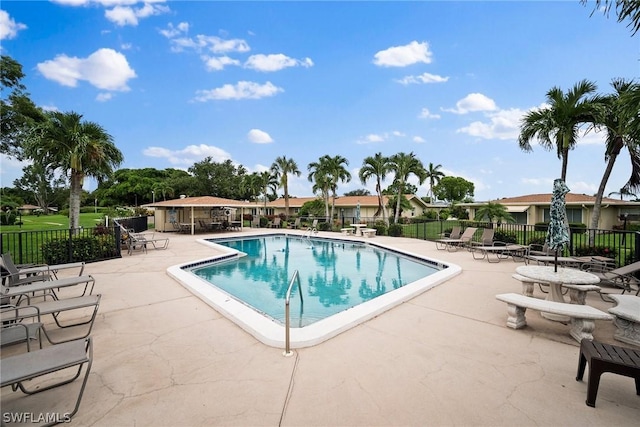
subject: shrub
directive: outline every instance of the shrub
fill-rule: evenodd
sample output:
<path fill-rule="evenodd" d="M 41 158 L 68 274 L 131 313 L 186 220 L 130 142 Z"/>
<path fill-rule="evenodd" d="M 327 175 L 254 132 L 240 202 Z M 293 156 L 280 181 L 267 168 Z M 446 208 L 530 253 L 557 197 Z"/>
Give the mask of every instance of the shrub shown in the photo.
<path fill-rule="evenodd" d="M 331 230 L 331 226 L 330 222 L 319 222 L 317 227 L 318 231 L 329 231 Z"/>
<path fill-rule="evenodd" d="M 536 236 L 538 237 L 533 237 L 529 240 L 528 244 L 531 245 L 531 244 L 544 245 L 546 240 L 546 236 Z"/>
<path fill-rule="evenodd" d="M 260 217 L 260 226 L 261 228 L 265 228 L 267 225 L 269 221 L 270 220 L 266 217 Z"/>
<path fill-rule="evenodd" d="M 387 235 L 387 228 L 386 224 L 383 220 L 379 220 L 375 222 L 373 227 L 371 227 L 376 229 L 376 234 L 380 236 Z"/>
<path fill-rule="evenodd" d="M 42 245 L 42 251 L 44 259 L 47 264 L 58 264 L 83 261 L 88 262 L 115 256 L 117 252 L 116 246 L 113 238 L 111 234 L 101 234 L 103 235 L 75 237 L 71 241 L 68 239 L 59 239 L 46 242 Z M 71 259 L 69 259 L 69 245 L 72 245 Z"/>
<path fill-rule="evenodd" d="M 569 223 L 569 228 L 570 228 L 572 232 L 583 233 L 585 232 L 587 227 L 586 224 L 582 223 Z"/>
<path fill-rule="evenodd" d="M 615 251 L 607 246 L 579 246 L 574 249 L 575 255 L 578 256 L 602 256 L 611 258 L 615 258 Z"/>
<path fill-rule="evenodd" d="M 494 234 L 494 240 L 506 243 L 517 243 L 517 237 L 515 233 L 500 230 L 496 230 Z"/>
<path fill-rule="evenodd" d="M 399 224 L 391 224 L 389 227 L 388 231 L 388 235 L 393 237 L 397 237 L 402 236 L 403 227 Z"/>
<path fill-rule="evenodd" d="M 15 224 L 17 215 L 14 211 L 9 211 L 7 212 L 2 212 L 0 215 L 0 224 L 3 225 L 13 225 Z"/>

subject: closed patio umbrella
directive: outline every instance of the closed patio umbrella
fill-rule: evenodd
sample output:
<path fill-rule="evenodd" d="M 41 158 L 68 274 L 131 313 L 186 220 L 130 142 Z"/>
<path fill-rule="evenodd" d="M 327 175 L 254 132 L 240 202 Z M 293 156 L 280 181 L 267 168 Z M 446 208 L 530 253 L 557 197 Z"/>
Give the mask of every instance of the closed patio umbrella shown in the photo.
<path fill-rule="evenodd" d="M 569 231 L 566 213 L 565 196 L 570 190 L 566 185 L 562 179 L 555 179 L 554 184 L 552 197 L 550 205 L 550 221 L 546 238 L 546 242 L 549 248 L 555 251 L 554 267 L 554 271 L 557 271 L 557 264 L 558 251 L 569 243 Z"/>
<path fill-rule="evenodd" d="M 356 216 L 355 221 L 356 223 L 360 223 L 360 203 L 359 200 L 356 206 L 355 214 L 355 218 Z"/>

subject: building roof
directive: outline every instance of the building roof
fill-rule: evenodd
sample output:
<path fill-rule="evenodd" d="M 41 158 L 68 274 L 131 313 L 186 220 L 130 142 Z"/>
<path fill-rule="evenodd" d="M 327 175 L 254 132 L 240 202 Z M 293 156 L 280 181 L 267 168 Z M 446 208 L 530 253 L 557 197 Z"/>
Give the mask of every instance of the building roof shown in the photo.
<path fill-rule="evenodd" d="M 222 207 L 245 208 L 250 208 L 256 205 L 253 203 L 211 196 L 200 196 L 196 197 L 188 197 L 152 203 L 143 205 L 145 207 L 164 207 L 168 208 L 179 207 Z"/>
<path fill-rule="evenodd" d="M 359 203 L 361 207 L 368 206 L 378 206 L 378 199 L 376 195 L 370 195 L 366 196 L 339 196 L 335 198 L 335 207 L 355 207 Z M 319 199 L 319 197 L 289 197 L 289 208 L 300 208 L 305 203 Z M 285 202 L 284 198 L 279 198 L 271 202 L 267 203 L 267 207 L 280 208 L 285 208 Z M 425 201 L 414 195 L 403 195 L 409 200 L 414 200 L 419 203 L 426 206 Z M 390 196 L 383 195 L 383 203 L 387 204 Z"/>
<path fill-rule="evenodd" d="M 539 205 L 550 204 L 552 193 L 545 193 L 543 194 L 532 194 L 515 197 L 493 200 L 490 202 L 506 205 Z M 566 204 L 577 204 L 594 205 L 596 197 L 583 194 L 569 193 L 565 197 Z M 603 197 L 602 202 L 604 204 L 614 204 L 619 205 L 638 204 L 638 202 L 633 202 L 616 199 L 605 197 Z"/>

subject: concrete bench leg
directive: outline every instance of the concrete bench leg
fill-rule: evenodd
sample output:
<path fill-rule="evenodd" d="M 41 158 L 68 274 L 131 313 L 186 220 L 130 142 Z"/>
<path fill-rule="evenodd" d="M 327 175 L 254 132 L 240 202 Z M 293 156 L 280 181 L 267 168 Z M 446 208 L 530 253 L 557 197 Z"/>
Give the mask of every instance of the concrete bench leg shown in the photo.
<path fill-rule="evenodd" d="M 593 340 L 593 336 L 592 333 L 595 328 L 595 321 L 587 319 L 572 318 L 571 321 L 570 335 L 580 343 L 583 339 Z"/>
<path fill-rule="evenodd" d="M 522 294 L 529 297 L 533 297 L 534 286 L 534 282 L 522 282 Z"/>
<path fill-rule="evenodd" d="M 507 322 L 507 326 L 514 329 L 518 329 L 522 328 L 526 326 L 526 319 L 525 315 L 526 311 L 526 308 L 520 307 L 513 304 L 507 304 L 507 311 L 508 317 Z"/>

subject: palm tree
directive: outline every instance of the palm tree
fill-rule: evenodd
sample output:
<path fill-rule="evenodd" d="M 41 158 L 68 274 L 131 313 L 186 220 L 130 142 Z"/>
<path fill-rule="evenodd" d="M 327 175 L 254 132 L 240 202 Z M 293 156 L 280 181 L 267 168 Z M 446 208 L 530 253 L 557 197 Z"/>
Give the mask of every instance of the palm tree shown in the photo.
<path fill-rule="evenodd" d="M 270 171 L 263 171 L 258 175 L 260 188 L 260 194 L 262 194 L 264 203 L 264 212 L 266 215 L 266 206 L 268 199 L 268 194 L 276 194 L 278 186 L 278 181 L 276 176 Z"/>
<path fill-rule="evenodd" d="M 430 202 L 432 203 L 434 202 L 433 197 L 433 187 L 438 184 L 441 178 L 445 176 L 443 172 L 439 170 L 442 166 L 441 164 L 434 166 L 433 163 L 429 163 L 429 165 L 426 171 L 426 177 L 429 181 L 429 190 Z"/>
<path fill-rule="evenodd" d="M 626 26 L 631 27 L 632 35 L 635 35 L 640 28 L 640 2 L 629 0 L 595 0 L 594 8 L 592 14 L 596 11 L 602 11 L 607 17 L 613 6 L 617 17 L 617 21 L 621 23 L 626 19 L 632 21 Z M 583 5 L 587 4 L 588 0 L 579 0 Z"/>
<path fill-rule="evenodd" d="M 74 229 L 79 227 L 80 199 L 84 178 L 88 176 L 93 177 L 100 181 L 107 178 L 123 160 L 123 155 L 113 142 L 113 138 L 98 123 L 82 121 L 82 115 L 72 112 L 66 113 L 55 111 L 47 113 L 47 121 L 37 128 L 27 142 L 25 152 L 29 158 L 40 160 L 42 164 L 51 169 L 59 169 L 68 175 L 70 183 L 69 216 L 70 228 Z"/>
<path fill-rule="evenodd" d="M 568 153 L 576 144 L 579 125 L 592 121 L 595 114 L 595 103 L 585 97 L 596 90 L 596 85 L 590 81 L 584 80 L 577 84 L 565 94 L 560 88 L 554 87 L 548 91 L 546 95 L 548 106 L 528 112 L 524 117 L 518 142 L 521 149 L 525 151 L 532 151 L 531 140 L 537 137 L 543 147 L 548 150 L 556 149 L 558 158 L 562 159 L 561 179 L 566 180 Z"/>
<path fill-rule="evenodd" d="M 153 191 L 158 192 L 162 195 L 164 201 L 166 201 L 166 196 L 168 195 L 172 198 L 175 192 L 173 188 L 169 186 L 167 182 L 162 181 L 157 183 L 153 186 Z"/>
<path fill-rule="evenodd" d="M 381 182 L 385 179 L 387 174 L 391 171 L 391 166 L 389 158 L 385 157 L 379 152 L 373 156 L 369 156 L 365 158 L 359 172 L 359 178 L 364 186 L 371 177 L 375 177 L 376 181 L 376 185 L 375 189 L 378 197 L 378 208 L 374 215 L 375 218 L 382 213 L 384 221 L 388 224 L 386 206 L 383 202 Z"/>
<path fill-rule="evenodd" d="M 312 162 L 308 164 L 308 172 L 309 170 L 308 180 L 315 183 L 314 184 L 312 189 L 314 193 L 320 192 L 325 205 L 325 217 L 329 219 L 329 198 L 330 182 L 327 175 L 327 172 L 329 156 L 325 155 L 320 158 L 318 162 Z"/>
<path fill-rule="evenodd" d="M 638 146 L 640 142 L 638 129 L 640 121 L 638 120 L 639 108 L 637 103 L 629 104 L 635 99 L 631 94 L 640 92 L 640 85 L 631 81 L 623 79 L 614 79 L 612 83 L 615 93 L 601 98 L 601 109 L 594 122 L 594 127 L 607 128 L 605 160 L 607 164 L 597 192 L 590 226 L 591 230 L 597 228 L 601 211 L 602 198 L 609 178 L 616 160 L 623 147 L 627 147 L 631 158 L 632 170 L 630 178 L 621 190 L 621 196 L 623 192 L 632 194 L 640 188 L 640 150 Z"/>
<path fill-rule="evenodd" d="M 286 156 L 281 156 L 276 158 L 271 167 L 271 171 L 279 182 L 280 187 L 284 189 L 285 209 L 285 214 L 288 219 L 289 215 L 289 204 L 288 181 L 288 175 L 292 174 L 296 176 L 302 175 L 296 163 L 293 159 L 287 159 Z"/>
<path fill-rule="evenodd" d="M 351 175 L 346 168 L 349 163 L 347 159 L 339 155 L 332 157 L 327 156 L 326 163 L 326 172 L 329 183 L 329 187 L 332 192 L 332 202 L 330 218 L 333 218 L 335 209 L 335 201 L 337 194 L 338 182 L 349 182 L 351 179 Z"/>
<path fill-rule="evenodd" d="M 513 216 L 510 214 L 505 206 L 499 203 L 488 202 L 487 204 L 480 207 L 476 211 L 474 219 L 480 221 L 485 218 L 487 218 L 489 222 L 514 222 Z"/>
<path fill-rule="evenodd" d="M 394 182 L 398 187 L 396 211 L 394 219 L 394 223 L 398 224 L 400 209 L 401 199 L 403 195 L 402 192 L 408 179 L 411 175 L 415 175 L 418 178 L 420 186 L 426 178 L 426 171 L 421 161 L 417 158 L 413 152 L 408 154 L 401 152 L 390 157 L 390 169 L 395 173 Z"/>

